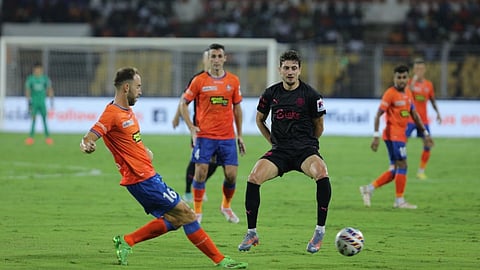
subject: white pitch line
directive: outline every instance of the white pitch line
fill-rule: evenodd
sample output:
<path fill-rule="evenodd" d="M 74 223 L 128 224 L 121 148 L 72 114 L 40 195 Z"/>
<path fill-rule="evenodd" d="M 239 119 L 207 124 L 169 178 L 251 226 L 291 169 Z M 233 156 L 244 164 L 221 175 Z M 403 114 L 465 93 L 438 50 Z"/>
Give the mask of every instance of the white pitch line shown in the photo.
<path fill-rule="evenodd" d="M 79 166 L 75 166 L 67 165 L 67 166 L 55 164 L 46 164 L 17 161 L 4 162 L 0 161 L 0 163 L 11 165 L 18 167 L 28 167 L 32 168 L 38 167 L 50 169 L 71 170 L 75 172 L 69 172 L 48 174 L 34 173 L 30 174 L 26 174 L 6 175 L 4 176 L 0 175 L 0 179 L 37 179 L 54 178 L 74 176 L 77 177 L 87 177 L 92 176 L 107 175 L 100 170 L 101 169 L 90 168 Z"/>
<path fill-rule="evenodd" d="M 35 174 L 23 175 L 14 175 L 0 176 L 0 178 L 7 179 L 40 179 L 51 178 L 68 177 L 73 176 L 78 177 L 93 176 L 106 175 L 97 169 L 91 169 L 93 170 L 83 172 L 69 173 L 44 174 L 34 173 Z"/>
<path fill-rule="evenodd" d="M 65 165 L 55 164 L 47 163 L 49 164 L 36 163 L 20 161 L 13 161 L 8 162 L 0 162 L 1 163 L 7 164 L 11 164 L 15 166 L 32 167 L 39 167 L 53 169 L 63 169 L 78 170 L 83 170 L 81 171 L 88 170 L 88 168 L 87 167 L 79 166 Z"/>

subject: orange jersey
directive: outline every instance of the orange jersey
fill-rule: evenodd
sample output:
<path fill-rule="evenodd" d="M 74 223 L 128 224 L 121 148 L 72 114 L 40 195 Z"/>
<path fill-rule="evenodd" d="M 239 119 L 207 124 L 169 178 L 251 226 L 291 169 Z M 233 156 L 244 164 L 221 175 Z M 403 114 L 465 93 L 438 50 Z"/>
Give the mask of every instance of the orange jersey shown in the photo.
<path fill-rule="evenodd" d="M 152 177 L 155 173 L 154 169 L 145 147 L 141 139 L 139 125 L 134 113 L 131 108 L 124 108 L 112 103 L 108 104 L 99 119 L 90 130 L 92 132 L 103 138 L 105 144 L 112 154 L 122 177 L 120 184 L 125 186 L 137 183 Z"/>
<path fill-rule="evenodd" d="M 424 79 L 421 81 L 416 81 L 414 85 L 413 89 L 409 89 L 412 91 L 414 105 L 421 119 L 424 124 L 429 124 L 428 119 L 427 108 L 428 102 L 434 95 L 434 90 L 433 83 L 428 80 Z M 413 118 L 410 118 L 409 122 L 413 122 Z M 408 85 L 411 85 L 411 82 L 409 80 Z"/>
<path fill-rule="evenodd" d="M 410 114 L 413 105 L 411 97 L 411 92 L 405 87 L 405 92 L 401 92 L 393 87 L 389 87 L 383 95 L 379 109 L 386 113 L 386 126 L 383 132 L 383 139 L 386 140 L 406 142 L 406 136 L 405 132 Z"/>
<path fill-rule="evenodd" d="M 226 72 L 222 78 L 213 78 L 207 71 L 195 77 L 184 93 L 184 98 L 187 103 L 196 100 L 196 109 L 195 122 L 200 130 L 197 134 L 198 137 L 213 139 L 235 139 L 233 105 L 241 102 L 242 98 L 240 88 L 240 83 L 238 77 L 230 73 Z"/>

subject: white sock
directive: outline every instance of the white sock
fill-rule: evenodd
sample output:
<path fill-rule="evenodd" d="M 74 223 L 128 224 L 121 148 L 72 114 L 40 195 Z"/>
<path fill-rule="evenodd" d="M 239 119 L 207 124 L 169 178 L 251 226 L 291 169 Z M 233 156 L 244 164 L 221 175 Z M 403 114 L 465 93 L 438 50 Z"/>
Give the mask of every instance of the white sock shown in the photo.
<path fill-rule="evenodd" d="M 250 233 L 251 232 L 256 233 L 256 228 L 252 228 L 254 229 L 248 229 L 247 232 Z"/>
<path fill-rule="evenodd" d="M 405 203 L 405 201 L 404 197 L 399 197 L 395 199 L 396 203 L 399 205 L 400 205 L 404 203 Z"/>
<path fill-rule="evenodd" d="M 316 226 L 315 230 L 322 233 L 325 233 L 325 226 L 316 225 Z"/>

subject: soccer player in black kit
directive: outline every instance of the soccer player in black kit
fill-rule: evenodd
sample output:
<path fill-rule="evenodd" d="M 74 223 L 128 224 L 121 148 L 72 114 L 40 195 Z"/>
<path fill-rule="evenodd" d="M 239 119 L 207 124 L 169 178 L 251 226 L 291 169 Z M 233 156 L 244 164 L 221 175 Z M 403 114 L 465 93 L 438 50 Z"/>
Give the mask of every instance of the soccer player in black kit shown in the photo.
<path fill-rule="evenodd" d="M 279 71 L 282 81 L 267 88 L 261 96 L 257 108 L 256 123 L 261 133 L 273 147 L 257 161 L 248 177 L 245 202 L 248 230 L 244 239 L 238 247 L 239 251 L 247 251 L 259 243 L 259 238 L 256 230 L 258 213 L 260 202 L 260 186 L 265 182 L 292 170 L 302 172 L 314 180 L 316 184 L 317 218 L 317 223 L 313 236 L 307 245 L 307 251 L 311 253 L 319 252 L 325 232 L 325 226 L 328 208 L 331 196 L 331 188 L 326 164 L 319 153 L 319 138 L 322 134 L 324 129 L 324 116 L 326 112 L 322 96 L 313 88 L 299 79 L 301 72 L 301 58 L 295 50 L 288 50 L 280 56 L 280 61 Z M 265 122 L 271 111 L 271 131 L 267 126 Z"/>

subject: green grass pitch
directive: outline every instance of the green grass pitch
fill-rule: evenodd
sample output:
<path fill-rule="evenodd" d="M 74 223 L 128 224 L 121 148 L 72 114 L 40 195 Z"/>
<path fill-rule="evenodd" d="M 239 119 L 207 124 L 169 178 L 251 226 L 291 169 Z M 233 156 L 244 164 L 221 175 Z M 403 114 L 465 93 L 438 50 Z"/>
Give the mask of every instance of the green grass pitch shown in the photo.
<path fill-rule="evenodd" d="M 375 192 L 370 209 L 363 206 L 358 187 L 371 181 L 388 167 L 386 151 L 383 143 L 376 154 L 369 149 L 371 138 L 340 137 L 326 136 L 321 138 L 321 152 L 328 165 L 333 194 L 327 222 L 327 234 L 320 252 L 312 255 L 306 252 L 305 248 L 315 226 L 315 186 L 312 180 L 295 171 L 264 184 L 261 189 L 262 197 L 258 228 L 261 243 L 246 254 L 236 250 L 245 232 L 244 198 L 247 175 L 258 157 L 269 148 L 266 142 L 261 136 L 246 136 L 247 155 L 240 158 L 236 195 L 232 206 L 241 219 L 240 224 L 228 224 L 219 212 L 223 174 L 220 168 L 207 184 L 208 201 L 204 205 L 203 226 L 222 252 L 238 260 L 247 261 L 251 269 L 477 269 L 480 264 L 480 178 L 480 139 L 461 139 L 437 138 L 427 170 L 428 180 L 416 180 L 415 175 L 422 145 L 419 139 L 411 139 L 408 145 L 409 166 L 406 199 L 420 207 L 416 210 L 393 209 L 394 187 L 392 183 Z M 52 147 L 44 144 L 41 136 L 37 135 L 37 143 L 31 146 L 24 146 L 25 134 L 1 133 L 0 185 L 0 269 L 118 269 L 111 238 L 117 234 L 129 233 L 152 219 L 118 182 L 120 178 L 111 156 L 101 140 L 97 143 L 97 152 L 91 155 L 81 153 L 78 146 L 82 135 L 54 135 L 55 143 Z M 214 269 L 211 261 L 190 244 L 181 229 L 136 245 L 129 257 L 129 269 Z M 185 169 L 190 153 L 188 136 L 143 135 L 143 142 L 155 152 L 154 166 L 170 186 L 183 195 Z M 346 225 L 360 229 L 365 237 L 365 249 L 354 257 L 342 257 L 334 248 L 334 239 L 337 232 Z"/>

